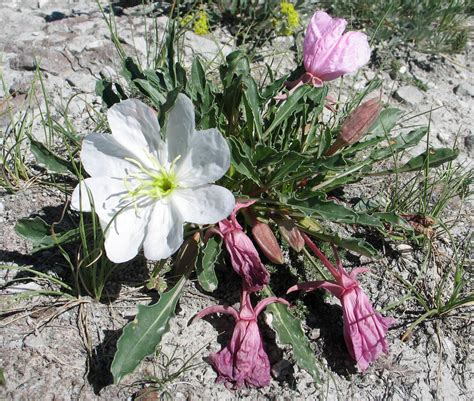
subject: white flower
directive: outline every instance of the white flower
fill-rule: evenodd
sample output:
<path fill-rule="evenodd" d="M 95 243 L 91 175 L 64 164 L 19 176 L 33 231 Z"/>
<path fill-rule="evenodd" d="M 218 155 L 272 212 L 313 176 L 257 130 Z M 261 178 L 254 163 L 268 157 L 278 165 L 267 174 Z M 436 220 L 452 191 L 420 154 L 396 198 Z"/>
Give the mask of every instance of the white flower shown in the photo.
<path fill-rule="evenodd" d="M 110 260 L 117 263 L 128 261 L 136 256 L 143 245 L 145 258 L 156 260 L 165 258 L 177 251 L 183 241 L 183 223 L 213 224 L 227 217 L 233 209 L 235 200 L 231 192 L 223 187 L 209 184 L 224 176 L 230 165 L 230 152 L 224 137 L 215 129 L 196 131 L 192 101 L 180 93 L 168 117 L 165 133 L 167 138 L 162 140 L 156 114 L 150 107 L 137 100 L 129 99 L 111 107 L 108 112 L 108 120 L 112 134 L 89 134 L 82 143 L 81 158 L 84 167 L 91 177 L 84 180 L 74 190 L 71 203 L 75 210 L 90 211 L 92 202 L 105 234 L 105 250 Z"/>

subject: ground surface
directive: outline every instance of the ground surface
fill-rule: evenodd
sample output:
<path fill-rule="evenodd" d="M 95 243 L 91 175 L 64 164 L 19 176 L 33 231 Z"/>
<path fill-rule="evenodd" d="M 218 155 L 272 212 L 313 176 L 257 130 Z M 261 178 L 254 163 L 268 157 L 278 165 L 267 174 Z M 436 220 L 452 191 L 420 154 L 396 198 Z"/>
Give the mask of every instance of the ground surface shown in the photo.
<path fill-rule="evenodd" d="M 234 392 L 214 383 L 217 374 L 202 360 L 205 356 L 220 349 L 228 337 L 222 333 L 232 327 L 227 318 L 213 318 L 188 326 L 189 320 L 202 308 L 217 303 L 235 304 L 238 300 L 238 288 L 222 281 L 218 291 L 211 297 L 201 290 L 195 282 L 189 282 L 170 330 L 163 339 L 160 357 L 146 360 L 138 370 L 119 385 L 112 385 L 109 368 L 121 329 L 134 315 L 136 302 L 147 304 L 156 299 L 138 285 L 146 278 L 147 271 L 143 266 L 120 270 L 107 290 L 115 300 L 109 303 L 94 303 L 89 298 L 53 305 L 54 300 L 39 297 L 10 303 L 12 294 L 20 292 L 25 288 L 4 288 L 1 303 L 3 309 L 22 308 L 22 313 L 8 315 L 0 325 L 0 367 L 4 369 L 6 384 L 0 387 L 0 398 L 11 400 L 127 400 L 143 388 L 141 381 L 147 375 L 154 375 L 164 380 L 179 369 L 186 359 L 195 365 L 171 382 L 165 382 L 161 390 L 177 400 L 288 399 L 469 400 L 474 398 L 473 357 L 473 334 L 468 311 L 421 325 L 405 343 L 399 339 L 420 311 L 415 303 L 408 303 L 387 313 L 397 318 L 397 324 L 389 331 L 390 355 L 381 358 L 364 374 L 357 373 L 345 349 L 342 333 L 341 310 L 338 303 L 317 293 L 302 299 L 309 312 L 304 325 L 315 352 L 322 362 L 323 385 L 316 388 L 309 375 L 292 364 L 291 351 L 278 346 L 271 328 L 264 329 L 274 379 L 269 387 L 261 390 L 247 389 Z M 100 100 L 94 93 L 95 79 L 102 74 L 114 77 L 118 60 L 107 28 L 95 5 L 81 2 L 74 6 L 46 6 L 30 9 L 24 0 L 22 8 L 4 7 L 0 8 L 0 48 L 5 89 L 16 96 L 19 101 L 25 97 L 38 63 L 45 76 L 45 84 L 55 106 L 52 113 L 59 113 L 71 95 L 78 94 L 68 108 L 78 132 L 87 133 L 87 104 L 100 108 Z M 469 48 L 464 54 L 449 57 L 442 55 L 432 57 L 416 53 L 404 54 L 399 71 L 408 78 L 417 77 L 428 88 L 424 93 L 404 79 L 391 80 L 387 72 L 367 68 L 356 78 L 347 79 L 357 88 L 378 73 L 384 80 L 382 97 L 384 101 L 409 110 L 413 114 L 432 110 L 430 142 L 435 146 L 451 146 L 456 138 L 461 154 L 459 161 L 469 169 L 474 150 L 472 109 L 474 92 L 473 59 Z M 59 192 L 32 186 L 12 195 L 0 190 L 0 263 L 30 265 L 42 271 L 52 271 L 60 277 L 65 269 L 48 251 L 34 258 L 28 255 L 29 245 L 15 234 L 13 228 L 18 218 L 39 215 L 50 221 L 58 220 L 66 200 Z M 407 292 L 394 277 L 396 273 L 408 279 L 415 277 L 423 260 L 422 255 L 406 244 L 395 244 L 388 241 L 380 251 L 385 257 L 376 261 L 354 258 L 346 266 L 367 265 L 372 269 L 361 281 L 378 309 L 383 309 L 401 300 Z M 209 59 L 218 58 L 232 49 L 232 38 L 222 30 L 209 37 L 199 37 L 188 31 L 184 39 L 185 62 L 188 66 L 194 51 L 203 54 Z M 144 60 L 143 16 L 134 15 L 137 9 L 129 8 L 117 19 L 119 35 L 127 51 L 135 52 Z M 472 204 L 455 201 L 447 209 L 448 216 L 461 214 L 461 221 L 452 230 L 453 237 L 460 240 L 472 229 Z M 435 281 L 449 266 L 452 251 L 444 237 L 435 242 L 439 264 L 429 267 L 427 273 Z M 274 45 L 284 52 L 274 63 L 282 71 L 292 68 L 288 39 L 279 39 Z M 5 269 L 0 272 L 2 284 L 16 275 Z M 429 118 L 426 114 L 406 123 L 426 124 Z M 34 127 L 34 134 L 41 139 L 45 133 L 39 124 Z M 0 112 L 0 137 L 8 120 Z M 375 180 L 368 190 L 376 192 L 383 184 Z M 25 285 L 28 290 L 38 289 L 38 284 L 31 282 Z M 295 255 L 289 255 L 287 263 L 295 263 Z M 334 83 L 333 95 L 338 96 L 338 86 Z M 220 271 L 220 277 L 228 278 L 228 272 Z M 0 88 L 0 107 L 5 94 Z M 167 358 L 174 362 L 165 368 Z M 164 25 L 166 20 L 163 16 L 158 23 Z M 264 318 L 271 324 L 271 315 Z"/>

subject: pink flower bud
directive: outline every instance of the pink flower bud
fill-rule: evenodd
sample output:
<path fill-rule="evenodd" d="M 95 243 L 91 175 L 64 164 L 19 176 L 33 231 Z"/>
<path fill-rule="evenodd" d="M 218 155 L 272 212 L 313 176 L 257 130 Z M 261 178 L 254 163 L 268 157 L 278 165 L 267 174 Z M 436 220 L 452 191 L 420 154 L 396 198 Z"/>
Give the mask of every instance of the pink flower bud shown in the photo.
<path fill-rule="evenodd" d="M 339 134 L 336 140 L 330 148 L 325 153 L 326 157 L 332 155 L 341 148 L 358 142 L 368 131 L 371 126 L 378 117 L 382 109 L 381 103 L 375 98 L 373 98 L 365 102 L 356 108 L 343 123 Z"/>
<path fill-rule="evenodd" d="M 249 293 L 243 289 L 241 296 L 241 304 L 239 312 L 232 308 L 218 305 L 209 307 L 199 312 L 193 320 L 201 318 L 212 313 L 222 313 L 231 315 L 236 321 L 236 323 L 230 343 L 220 351 L 210 356 L 210 362 L 218 374 L 217 382 L 225 382 L 226 386 L 233 388 L 239 388 L 244 384 L 255 387 L 262 387 L 267 386 L 270 382 L 270 363 L 263 345 L 263 341 L 257 323 L 257 318 L 259 314 L 265 307 L 271 303 L 277 302 L 288 305 L 287 301 L 283 299 L 275 297 L 270 297 L 263 300 L 258 303 L 255 309 L 252 306 Z"/>
<path fill-rule="evenodd" d="M 297 252 L 301 252 L 304 247 L 305 242 L 300 231 L 297 227 L 295 223 L 290 217 L 286 216 L 277 216 L 273 217 L 277 224 L 279 229 L 280 233 L 287 243 Z"/>
<path fill-rule="evenodd" d="M 388 354 L 388 344 L 385 337 L 390 325 L 394 323 L 394 318 L 384 317 L 374 309 L 369 299 L 360 287 L 359 283 L 356 279 L 357 274 L 365 272 L 367 268 L 357 268 L 348 273 L 343 267 L 335 248 L 333 248 L 336 260 L 337 269 L 307 236 L 303 234 L 306 243 L 310 248 L 320 259 L 334 277 L 336 281 L 315 281 L 296 285 L 288 289 L 287 293 L 298 290 L 312 291 L 318 288 L 323 288 L 330 292 L 340 300 L 343 312 L 343 323 L 344 337 L 348 351 L 357 364 L 361 371 L 366 370 L 369 364 L 375 360 L 383 352 Z"/>
<path fill-rule="evenodd" d="M 261 222 L 257 222 L 252 228 L 252 234 L 260 249 L 264 254 L 272 263 L 279 264 L 284 264 L 284 257 L 278 242 L 269 225 Z"/>

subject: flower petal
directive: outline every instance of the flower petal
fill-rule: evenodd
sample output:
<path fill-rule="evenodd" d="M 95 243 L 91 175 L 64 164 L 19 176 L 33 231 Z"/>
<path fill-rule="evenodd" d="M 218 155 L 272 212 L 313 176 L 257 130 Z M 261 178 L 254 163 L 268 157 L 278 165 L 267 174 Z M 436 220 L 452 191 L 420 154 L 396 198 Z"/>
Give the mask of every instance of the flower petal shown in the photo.
<path fill-rule="evenodd" d="M 181 186 L 188 187 L 193 187 L 214 182 L 223 176 L 228 171 L 230 164 L 230 152 L 228 144 L 221 133 L 216 128 L 203 131 L 196 131 L 190 138 L 188 145 L 187 153 L 183 155 L 176 164 L 176 173 Z"/>
<path fill-rule="evenodd" d="M 105 231 L 105 248 L 107 256 L 110 260 L 116 263 L 120 263 L 128 261 L 134 258 L 138 253 L 143 243 L 145 236 L 145 232 L 151 209 L 150 207 L 138 209 L 131 205 L 121 210 L 115 214 Z"/>
<path fill-rule="evenodd" d="M 336 45 L 326 59 L 324 64 L 319 70 L 318 77 L 323 80 L 326 81 L 332 80 L 342 75 L 354 72 L 369 61 L 371 52 L 367 37 L 364 33 L 358 32 L 348 32 L 342 36 Z"/>
<path fill-rule="evenodd" d="M 72 196 L 71 205 L 75 210 L 90 211 L 94 210 L 97 214 L 105 234 L 105 248 L 108 258 L 115 263 L 121 263 L 129 260 L 136 256 L 143 242 L 146 224 L 149 214 L 149 208 L 136 209 L 125 196 L 128 192 L 125 188 L 121 179 L 116 179 L 108 177 L 92 177 L 84 180 L 75 189 Z M 93 204 L 92 208 L 91 200 Z"/>
<path fill-rule="evenodd" d="M 124 158 L 134 158 L 133 153 L 123 147 L 117 141 L 112 135 L 92 133 L 85 137 L 82 143 L 81 156 L 81 160 L 84 168 L 90 176 L 105 176 L 123 178 L 131 172 L 136 171 L 137 167 Z"/>
<path fill-rule="evenodd" d="M 71 204 L 72 208 L 76 210 L 81 210 L 85 212 L 90 212 L 93 208 L 98 215 L 99 218 L 107 224 L 112 218 L 115 213 L 120 209 L 120 205 L 125 206 L 123 202 L 124 196 L 128 192 L 123 184 L 123 180 L 117 178 L 103 177 L 92 177 L 84 180 L 75 188 L 72 195 Z M 94 207 L 92 208 L 91 200 Z"/>
<path fill-rule="evenodd" d="M 167 258 L 179 249 L 183 241 L 183 219 L 178 210 L 170 203 L 160 201 L 155 204 L 151 213 L 146 231 L 146 236 L 143 244 L 145 257 L 151 260 L 158 260 Z"/>
<path fill-rule="evenodd" d="M 168 161 L 171 162 L 179 156 L 184 157 L 187 153 L 190 140 L 194 133 L 195 121 L 194 107 L 190 99 L 186 96 L 182 94 L 179 94 L 175 104 L 171 110 L 170 110 L 166 127 L 166 140 L 168 152 Z"/>
<path fill-rule="evenodd" d="M 147 153 L 158 158 L 162 163 L 166 162 L 161 158 L 166 156 L 164 144 L 160 136 L 160 129 L 155 111 L 141 101 L 134 99 L 128 99 L 112 106 L 108 112 L 108 121 L 114 138 L 126 149 L 133 153 L 139 161 L 145 162 Z"/>
<path fill-rule="evenodd" d="M 214 185 L 205 185 L 200 187 L 189 189 L 176 189 L 172 196 L 172 202 L 179 211 L 183 221 L 198 224 L 213 224 L 227 217 L 233 210 L 235 203 L 235 199 L 232 193 L 225 188 Z"/>
<path fill-rule="evenodd" d="M 325 67 L 327 57 L 338 42 L 346 27 L 348 21 L 338 18 L 333 18 L 323 11 L 317 11 L 313 16 L 308 26 L 304 40 L 304 61 L 305 69 L 310 73 L 320 78 L 319 71 Z"/>

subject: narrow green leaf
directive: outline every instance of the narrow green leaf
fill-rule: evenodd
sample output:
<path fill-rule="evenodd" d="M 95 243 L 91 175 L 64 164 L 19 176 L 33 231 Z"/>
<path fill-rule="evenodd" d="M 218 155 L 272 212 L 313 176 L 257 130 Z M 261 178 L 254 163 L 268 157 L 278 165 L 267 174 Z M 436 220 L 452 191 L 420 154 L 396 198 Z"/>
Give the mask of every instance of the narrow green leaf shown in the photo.
<path fill-rule="evenodd" d="M 138 305 L 138 312 L 134 320 L 126 325 L 117 343 L 117 350 L 111 366 L 111 371 L 114 379 L 114 383 L 119 383 L 124 376 L 133 372 L 143 359 L 147 356 L 154 353 L 161 340 L 163 335 L 169 330 L 169 322 L 174 313 L 186 280 L 187 279 L 183 276 L 173 289 L 163 294 L 157 303 L 150 306 Z"/>
<path fill-rule="evenodd" d="M 369 129 L 368 139 L 374 136 L 384 136 L 389 133 L 395 126 L 400 118 L 404 113 L 402 110 L 395 108 L 387 108 L 382 111 L 379 116 Z"/>
<path fill-rule="evenodd" d="M 411 131 L 407 133 L 403 133 L 397 136 L 396 138 L 390 139 L 390 143 L 389 146 L 374 151 L 370 154 L 369 158 L 374 161 L 378 161 L 389 157 L 393 154 L 417 145 L 423 137 L 427 134 L 428 130 L 427 127 L 422 127 Z"/>
<path fill-rule="evenodd" d="M 372 175 L 379 175 L 395 173 L 402 173 L 416 171 L 420 170 L 426 167 L 427 163 L 430 168 L 439 166 L 444 163 L 449 162 L 457 158 L 459 151 L 448 148 L 440 148 L 438 149 L 430 149 L 419 155 L 413 158 L 404 165 L 396 169 L 390 169 L 375 173 Z"/>
<path fill-rule="evenodd" d="M 232 164 L 239 173 L 249 178 L 256 183 L 259 184 L 259 180 L 257 172 L 254 165 L 252 164 L 251 159 L 252 159 L 250 149 L 248 149 L 248 145 L 244 144 L 234 137 L 229 137 L 228 139 L 230 146 L 231 150 L 231 154 Z"/>
<path fill-rule="evenodd" d="M 306 199 L 305 200 L 291 199 L 287 201 L 287 204 L 301 211 L 308 216 L 316 215 L 323 219 L 336 222 L 343 223 L 356 224 L 379 227 L 383 228 L 383 224 L 377 219 L 365 213 L 358 213 L 342 205 L 329 201 L 323 200 L 317 197 Z"/>
<path fill-rule="evenodd" d="M 208 292 L 212 292 L 216 289 L 218 285 L 218 281 L 217 277 L 215 273 L 215 264 L 220 253 L 221 249 L 222 242 L 215 237 L 211 237 L 204 248 L 199 257 L 198 263 L 196 264 L 197 276 L 199 283 L 204 290 Z"/>
<path fill-rule="evenodd" d="M 256 83 L 252 77 L 245 77 L 243 80 L 243 84 L 245 85 L 245 89 L 243 93 L 243 96 L 246 113 L 247 124 L 249 125 L 251 132 L 255 131 L 257 135 L 257 139 L 262 137 L 262 126 L 263 124 L 261 116 L 260 105 L 260 95 Z"/>
<path fill-rule="evenodd" d="M 46 168 L 49 172 L 61 174 L 66 173 L 69 171 L 74 171 L 72 167 L 71 163 L 63 159 L 56 155 L 44 145 L 42 143 L 30 138 L 30 148 L 38 163 Z"/>
<path fill-rule="evenodd" d="M 320 375 L 317 368 L 318 362 L 307 338 L 304 333 L 299 320 L 290 313 L 287 306 L 275 303 L 267 306 L 267 312 L 271 312 L 273 319 L 271 325 L 277 334 L 278 342 L 283 345 L 290 345 L 293 351 L 293 355 L 298 366 L 308 372 L 312 377 L 316 383 L 320 383 Z M 266 287 L 262 291 L 265 295 L 269 297 L 274 295 L 270 288 Z"/>
<path fill-rule="evenodd" d="M 156 88 L 147 80 L 143 79 L 136 79 L 134 82 L 139 90 L 146 96 L 150 98 L 154 105 L 158 108 L 166 101 L 166 97 Z"/>
<path fill-rule="evenodd" d="M 271 124 L 265 132 L 264 136 L 267 136 L 277 127 L 284 121 L 285 121 L 290 114 L 298 107 L 300 100 L 310 91 L 315 89 L 308 85 L 304 85 L 296 90 L 293 94 L 288 97 L 283 104 L 278 110 Z"/>
<path fill-rule="evenodd" d="M 364 240 L 360 238 L 342 238 L 337 235 L 316 232 L 310 234 L 314 237 L 327 242 L 332 243 L 345 249 L 353 251 L 362 255 L 370 257 L 374 257 L 378 256 L 378 252 L 371 244 Z"/>

